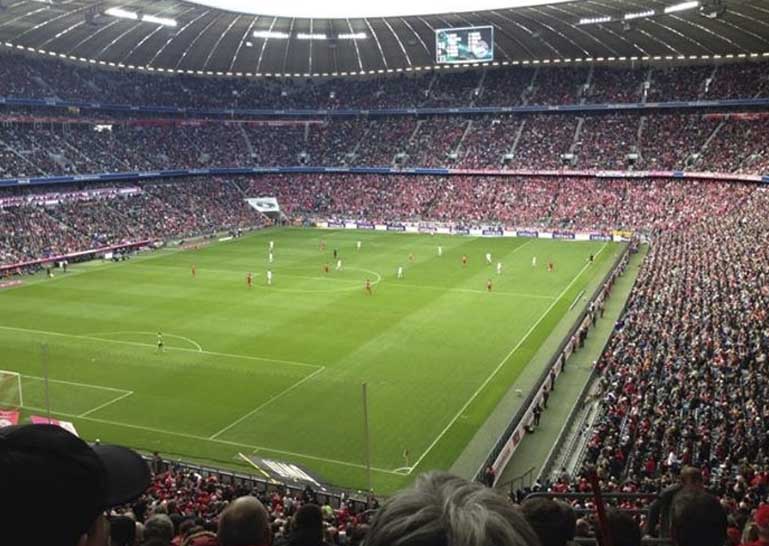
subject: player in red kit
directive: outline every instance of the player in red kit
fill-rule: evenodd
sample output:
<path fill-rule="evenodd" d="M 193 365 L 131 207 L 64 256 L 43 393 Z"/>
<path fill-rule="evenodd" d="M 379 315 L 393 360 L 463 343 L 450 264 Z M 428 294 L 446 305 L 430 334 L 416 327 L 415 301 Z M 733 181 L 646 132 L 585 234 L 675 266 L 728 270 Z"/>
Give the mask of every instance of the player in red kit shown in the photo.
<path fill-rule="evenodd" d="M 491 292 L 493 287 L 491 279 L 488 279 L 486 285 L 488 293 L 489 292 Z"/>
<path fill-rule="evenodd" d="M 248 288 L 252 288 L 253 282 L 253 276 L 251 272 L 250 271 L 247 275 L 247 284 Z"/>
<path fill-rule="evenodd" d="M 468 256 L 464 255 L 462 257 L 462 263 L 463 267 L 466 267 L 467 265 L 467 257 Z"/>
<path fill-rule="evenodd" d="M 192 277 L 193 279 L 196 278 L 196 266 L 194 263 L 191 268 Z"/>
<path fill-rule="evenodd" d="M 373 295 L 371 282 L 370 279 L 367 279 L 365 285 L 365 289 L 368 295 Z"/>

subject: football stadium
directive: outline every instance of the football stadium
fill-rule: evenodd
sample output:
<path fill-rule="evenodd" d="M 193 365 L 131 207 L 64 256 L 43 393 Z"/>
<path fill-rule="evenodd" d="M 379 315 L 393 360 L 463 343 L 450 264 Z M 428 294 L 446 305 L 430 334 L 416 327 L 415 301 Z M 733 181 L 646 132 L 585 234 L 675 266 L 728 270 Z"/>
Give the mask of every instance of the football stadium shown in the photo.
<path fill-rule="evenodd" d="M 0 519 L 9 545 L 52 546 L 439 546 L 769 546 L 769 117 L 769 5 L 763 0 L 453 0 L 386 3 L 211 0 L 0 0 L 0 489 L 4 492 Z"/>

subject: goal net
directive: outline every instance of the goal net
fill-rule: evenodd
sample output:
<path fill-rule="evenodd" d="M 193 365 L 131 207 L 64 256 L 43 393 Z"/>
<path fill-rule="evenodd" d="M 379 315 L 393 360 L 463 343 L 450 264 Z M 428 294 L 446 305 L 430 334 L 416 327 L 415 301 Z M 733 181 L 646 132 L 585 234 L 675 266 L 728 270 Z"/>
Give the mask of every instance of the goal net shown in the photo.
<path fill-rule="evenodd" d="M 0 370 L 0 409 L 21 408 L 23 405 L 23 398 L 21 380 L 21 374 L 12 371 Z"/>

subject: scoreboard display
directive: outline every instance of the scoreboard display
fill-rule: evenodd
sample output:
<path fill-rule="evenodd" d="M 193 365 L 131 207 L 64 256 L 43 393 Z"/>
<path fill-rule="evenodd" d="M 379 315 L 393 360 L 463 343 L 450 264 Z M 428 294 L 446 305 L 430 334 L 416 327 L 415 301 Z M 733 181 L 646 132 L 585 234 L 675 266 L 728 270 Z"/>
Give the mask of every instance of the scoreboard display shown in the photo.
<path fill-rule="evenodd" d="M 436 42 L 436 62 L 445 64 L 472 63 L 493 61 L 493 26 L 481 26 L 479 27 L 470 27 L 439 29 L 435 30 Z"/>

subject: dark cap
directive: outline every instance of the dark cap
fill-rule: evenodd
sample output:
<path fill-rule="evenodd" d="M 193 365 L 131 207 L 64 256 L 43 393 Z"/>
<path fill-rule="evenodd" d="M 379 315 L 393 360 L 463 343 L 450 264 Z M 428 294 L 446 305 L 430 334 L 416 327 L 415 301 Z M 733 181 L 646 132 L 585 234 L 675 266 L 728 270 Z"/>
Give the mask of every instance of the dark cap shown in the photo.
<path fill-rule="evenodd" d="M 3 498 L 0 513 L 0 529 L 23 538 L 26 544 L 45 544 L 53 546 L 74 544 L 104 510 L 130 501 L 141 495 L 148 486 L 151 478 L 148 466 L 141 456 L 127 448 L 110 445 L 90 445 L 58 426 L 31 424 L 0 428 L 0 490 Z"/>

